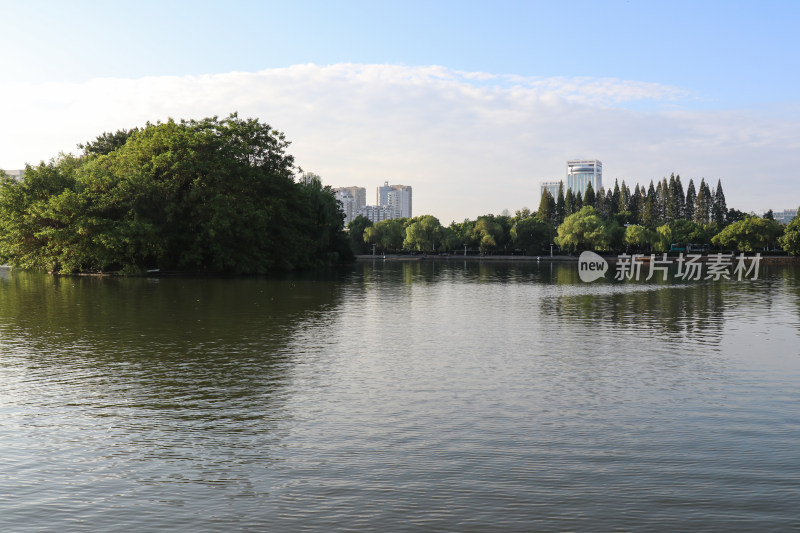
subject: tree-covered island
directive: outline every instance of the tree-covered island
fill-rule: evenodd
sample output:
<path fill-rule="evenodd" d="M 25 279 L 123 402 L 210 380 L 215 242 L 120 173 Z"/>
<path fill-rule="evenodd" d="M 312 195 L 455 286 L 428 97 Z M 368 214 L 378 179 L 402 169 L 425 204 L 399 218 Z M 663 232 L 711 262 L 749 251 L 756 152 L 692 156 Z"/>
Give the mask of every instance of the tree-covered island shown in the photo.
<path fill-rule="evenodd" d="M 241 119 L 234 113 L 230 117 L 149 124 L 144 127 L 103 134 L 94 141 L 78 146 L 84 150 L 81 156 L 63 154 L 47 163 L 27 167 L 21 182 L 3 176 L 0 186 L 0 262 L 22 267 L 68 273 L 118 271 L 133 273 L 150 269 L 218 273 L 258 273 L 333 264 L 352 257 L 339 206 L 331 192 L 313 174 L 295 182 L 296 167 L 283 134 L 255 119 Z"/>

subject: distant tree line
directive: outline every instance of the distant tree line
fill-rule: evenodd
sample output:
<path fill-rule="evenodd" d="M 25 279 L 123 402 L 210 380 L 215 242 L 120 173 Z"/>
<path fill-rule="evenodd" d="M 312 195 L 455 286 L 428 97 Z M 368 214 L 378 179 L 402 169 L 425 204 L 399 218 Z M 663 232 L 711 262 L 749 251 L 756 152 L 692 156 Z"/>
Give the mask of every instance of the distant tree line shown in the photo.
<path fill-rule="evenodd" d="M 343 216 L 332 193 L 316 176 L 308 175 L 298 182 L 293 177 L 298 171 L 283 134 L 254 119 L 241 119 L 235 113 L 229 117 L 149 124 L 142 128 L 106 133 L 81 146 L 83 155 L 62 155 L 47 163 L 27 167 L 22 181 L 0 178 L 0 261 L 22 267 L 46 269 L 53 272 L 118 271 L 134 272 L 151 269 L 210 272 L 256 273 L 337 263 L 353 256 L 343 228 Z"/>
<path fill-rule="evenodd" d="M 580 191 L 575 193 L 570 189 L 564 191 L 563 181 L 560 185 L 557 198 L 553 198 L 548 189 L 543 192 L 537 214 L 541 219 L 550 221 L 557 226 L 586 206 L 592 206 L 599 216 L 605 219 L 613 217 L 622 224 L 637 224 L 651 229 L 679 220 L 686 220 L 702 225 L 713 222 L 720 227 L 745 218 L 745 213 L 727 207 L 720 179 L 713 190 L 703 178 L 697 188 L 691 178 L 685 192 L 680 176 L 672 174 L 669 179 L 665 178 L 655 184 L 652 180 L 647 188 L 636 185 L 633 192 L 623 179 L 621 186 L 616 180 L 613 189 L 606 190 L 602 187 L 595 192 L 590 183 L 583 195 Z"/>
<path fill-rule="evenodd" d="M 549 249 L 555 235 L 555 229 L 552 224 L 541 220 L 526 208 L 513 215 L 486 215 L 459 223 L 453 222 L 448 226 L 442 226 L 438 219 L 430 215 L 384 220 L 374 224 L 362 216 L 356 217 L 348 226 L 352 245 L 355 253 L 368 253 L 374 246 L 377 253 L 410 252 L 442 253 L 468 250 L 472 253 L 490 254 L 495 253 L 507 254 L 518 253 L 533 255 L 540 254 Z"/>
<path fill-rule="evenodd" d="M 673 175 L 645 188 L 636 185 L 633 191 L 624 182 L 615 184 L 613 189 L 594 191 L 590 184 L 584 194 L 565 191 L 562 182 L 556 199 L 545 189 L 536 214 L 524 207 L 512 216 L 490 214 L 444 227 L 436 218 L 429 215 L 407 219 L 386 220 L 373 224 L 364 217 L 357 217 L 348 227 L 354 253 L 367 253 L 374 247 L 377 252 L 453 252 L 467 250 L 473 253 L 538 255 L 548 252 L 552 243 L 563 252 L 573 253 L 588 249 L 613 252 L 665 252 L 672 248 L 685 249 L 690 243 L 709 249 L 747 251 L 771 250 L 780 247 L 792 254 L 800 254 L 800 218 L 785 227 L 776 222 L 770 211 L 762 218 L 728 208 L 720 179 L 712 190 L 703 178 L 697 188 L 691 179 L 685 191 L 679 176 Z"/>

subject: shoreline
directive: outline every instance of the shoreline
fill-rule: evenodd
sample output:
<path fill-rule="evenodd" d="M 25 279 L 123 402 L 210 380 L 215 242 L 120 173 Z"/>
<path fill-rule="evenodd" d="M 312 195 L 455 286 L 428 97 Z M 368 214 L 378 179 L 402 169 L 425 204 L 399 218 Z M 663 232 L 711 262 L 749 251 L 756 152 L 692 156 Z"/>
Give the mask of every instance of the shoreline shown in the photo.
<path fill-rule="evenodd" d="M 455 254 L 441 255 L 415 255 L 407 254 L 385 255 L 356 255 L 356 262 L 367 262 L 379 260 L 389 262 L 447 261 L 496 262 L 578 262 L 579 255 L 530 256 L 516 255 L 490 255 L 486 256 L 474 255 L 459 255 Z M 800 256 L 778 256 L 762 255 L 760 261 L 769 264 L 800 264 Z M 607 261 L 613 263 L 617 262 L 619 255 L 600 255 Z M 716 256 L 716 252 L 712 253 L 701 253 L 700 262 L 706 262 L 710 256 Z M 667 259 L 677 260 L 678 254 L 668 254 Z M 651 254 L 642 254 L 645 261 L 649 261 Z M 752 258 L 754 255 L 746 255 L 745 258 Z M 728 253 L 723 253 L 723 257 L 731 255 Z M 655 254 L 657 258 L 661 258 L 661 254 Z M 734 254 L 734 258 L 739 256 Z"/>

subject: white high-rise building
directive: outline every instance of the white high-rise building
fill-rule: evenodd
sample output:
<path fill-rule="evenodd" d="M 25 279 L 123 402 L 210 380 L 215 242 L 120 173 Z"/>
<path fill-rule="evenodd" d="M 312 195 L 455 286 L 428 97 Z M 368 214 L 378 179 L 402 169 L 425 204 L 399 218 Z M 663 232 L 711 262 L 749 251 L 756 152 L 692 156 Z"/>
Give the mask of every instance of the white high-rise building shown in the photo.
<path fill-rule="evenodd" d="M 20 181 L 21 180 L 23 176 L 25 171 L 23 170 L 3 170 L 4 173 L 10 177 L 18 181 Z"/>
<path fill-rule="evenodd" d="M 332 189 L 335 193 L 340 191 L 344 192 L 348 192 L 352 195 L 354 199 L 356 204 L 356 208 L 362 207 L 366 205 L 366 188 L 362 187 L 354 186 L 348 187 L 341 187 Z"/>
<path fill-rule="evenodd" d="M 798 209 L 784 209 L 786 210 L 774 212 L 773 214 L 776 221 L 782 224 L 789 224 L 797 215 Z"/>
<path fill-rule="evenodd" d="M 546 181 L 540 183 L 540 194 L 540 199 L 545 190 L 549 191 L 551 195 L 554 199 L 558 199 L 558 193 L 559 187 L 562 181 Z"/>
<path fill-rule="evenodd" d="M 341 210 L 344 215 L 344 225 L 346 226 L 355 218 L 357 209 L 355 206 L 355 199 L 351 193 L 347 191 L 338 191 L 334 193 L 336 198 L 341 205 L 340 206 Z"/>
<path fill-rule="evenodd" d="M 402 192 L 398 190 L 389 190 L 386 196 L 387 198 L 385 206 L 392 210 L 393 218 L 402 218 Z"/>
<path fill-rule="evenodd" d="M 395 213 L 392 207 L 384 206 L 373 206 L 370 205 L 359 208 L 356 213 L 356 216 L 363 216 L 370 220 L 371 222 L 376 223 L 384 220 L 398 218 L 394 216 Z"/>
<path fill-rule="evenodd" d="M 366 205 L 366 188 L 362 187 L 353 186 L 351 187 L 342 187 L 332 189 L 337 200 L 341 202 L 342 206 L 342 211 L 345 216 L 344 224 L 346 225 L 356 217 L 358 210 Z"/>
<path fill-rule="evenodd" d="M 598 160 L 572 160 L 567 162 L 567 175 L 565 192 L 570 189 L 576 194 L 580 192 L 583 196 L 590 182 L 596 194 L 602 186 L 602 163 Z"/>
<path fill-rule="evenodd" d="M 412 218 L 412 187 L 403 185 L 389 185 L 388 181 L 385 181 L 384 185 L 377 188 L 377 203 L 381 206 L 391 206 L 398 214 L 395 218 L 403 217 L 408 218 Z M 400 194 L 392 194 L 395 192 Z"/>

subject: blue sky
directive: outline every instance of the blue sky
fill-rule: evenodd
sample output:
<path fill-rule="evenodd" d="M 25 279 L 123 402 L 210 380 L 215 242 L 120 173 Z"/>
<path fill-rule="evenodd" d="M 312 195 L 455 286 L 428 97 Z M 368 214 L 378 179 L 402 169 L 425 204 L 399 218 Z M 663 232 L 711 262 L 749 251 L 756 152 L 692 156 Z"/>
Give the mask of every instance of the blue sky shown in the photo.
<path fill-rule="evenodd" d="M 370 192 L 385 179 L 414 186 L 416 215 L 426 211 L 448 221 L 538 204 L 538 181 L 562 177 L 565 160 L 576 156 L 602 159 L 608 181 L 616 178 L 644 183 L 675 171 L 685 178 L 722 179 L 730 205 L 746 210 L 781 209 L 800 203 L 797 181 L 778 175 L 781 168 L 797 167 L 799 122 L 797 56 L 800 51 L 799 2 L 178 2 L 0 2 L 4 44 L 0 57 L 0 114 L 0 168 L 13 168 L 75 150 L 75 145 L 104 131 L 172 117 L 220 115 L 233 111 L 263 119 L 293 138 L 299 165 L 320 174 L 331 185 L 364 185 Z M 763 184 L 755 195 L 751 190 L 753 181 Z"/>

